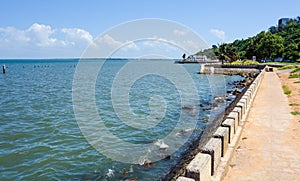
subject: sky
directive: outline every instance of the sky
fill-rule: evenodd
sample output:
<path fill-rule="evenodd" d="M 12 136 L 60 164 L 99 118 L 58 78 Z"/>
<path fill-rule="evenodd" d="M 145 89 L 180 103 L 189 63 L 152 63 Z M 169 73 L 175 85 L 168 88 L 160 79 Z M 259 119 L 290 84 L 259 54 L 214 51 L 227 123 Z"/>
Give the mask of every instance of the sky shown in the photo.
<path fill-rule="evenodd" d="M 277 24 L 279 18 L 287 17 L 294 18 L 300 15 L 300 0 L 271 1 L 253 0 L 249 1 L 235 0 L 188 0 L 184 1 L 180 0 L 94 0 L 8 0 L 1 0 L 0 5 L 0 58 L 64 58 L 81 57 L 83 52 L 100 36 L 109 45 L 131 44 L 135 51 L 145 51 L 145 48 L 135 48 L 141 46 L 129 39 L 122 42 L 109 35 L 109 31 L 124 23 L 147 18 L 151 18 L 168 20 L 178 24 L 194 32 L 205 41 L 208 47 L 214 44 L 219 44 L 253 36 L 261 31 L 268 30 L 269 27 Z M 118 55 L 120 56 L 134 56 L 127 49 Z M 147 31 L 159 29 L 159 27 L 148 27 Z M 178 54 L 173 55 L 178 56 L 183 52 L 177 50 Z M 128 37 L 130 37 L 130 32 L 127 33 Z M 178 30 L 177 35 L 181 34 Z"/>

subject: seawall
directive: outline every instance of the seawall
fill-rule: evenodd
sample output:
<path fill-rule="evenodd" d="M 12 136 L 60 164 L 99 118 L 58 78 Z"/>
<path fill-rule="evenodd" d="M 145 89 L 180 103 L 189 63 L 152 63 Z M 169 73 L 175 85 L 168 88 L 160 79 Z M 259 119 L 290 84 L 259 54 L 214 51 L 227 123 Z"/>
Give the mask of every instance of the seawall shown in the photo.
<path fill-rule="evenodd" d="M 221 74 L 230 75 L 239 74 L 256 73 L 260 73 L 262 69 L 266 68 L 265 67 L 265 65 L 229 65 L 223 64 L 225 65 L 218 64 L 210 65 L 202 64 L 199 73 L 202 74 Z"/>
<path fill-rule="evenodd" d="M 219 72 L 223 74 L 258 73 L 258 75 L 248 88 L 243 93 L 237 100 L 229 111 L 230 112 L 225 113 L 225 117 L 213 133 L 208 136 L 206 141 L 204 145 L 199 143 L 198 152 L 194 155 L 193 159 L 186 164 L 184 170 L 179 177 L 172 179 L 178 181 L 220 181 L 226 175 L 228 167 L 229 162 L 233 155 L 235 149 L 239 140 L 244 127 L 245 120 L 246 120 L 251 106 L 261 82 L 262 79 L 265 73 L 264 67 L 261 69 L 257 67 L 255 68 L 245 68 L 241 67 L 237 68 L 229 68 L 231 67 L 225 69 L 214 65 L 214 66 L 210 66 L 204 67 L 204 73 L 217 73 Z M 216 72 L 211 72 L 212 68 L 213 67 L 213 71 L 218 71 Z"/>

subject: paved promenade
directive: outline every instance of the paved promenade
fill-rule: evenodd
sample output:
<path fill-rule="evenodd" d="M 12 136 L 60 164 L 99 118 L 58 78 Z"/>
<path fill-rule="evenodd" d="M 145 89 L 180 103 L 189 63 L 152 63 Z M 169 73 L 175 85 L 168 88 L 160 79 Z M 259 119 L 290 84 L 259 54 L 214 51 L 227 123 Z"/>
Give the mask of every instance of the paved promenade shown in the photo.
<path fill-rule="evenodd" d="M 300 180 L 300 135 L 300 123 L 293 120 L 291 115 L 287 97 L 283 93 L 281 86 L 280 80 L 274 72 L 266 72 L 256 95 L 242 134 L 238 146 L 230 163 L 229 170 L 223 181 L 282 181 L 295 181 Z"/>

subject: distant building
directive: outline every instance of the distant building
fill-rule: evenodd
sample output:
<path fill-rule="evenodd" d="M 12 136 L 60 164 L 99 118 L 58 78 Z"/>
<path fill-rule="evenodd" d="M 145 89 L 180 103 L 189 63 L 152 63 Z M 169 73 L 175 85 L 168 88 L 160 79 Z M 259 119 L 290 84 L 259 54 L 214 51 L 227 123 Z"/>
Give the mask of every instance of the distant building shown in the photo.
<path fill-rule="evenodd" d="M 200 56 L 194 55 L 190 55 L 183 61 L 188 62 L 204 62 L 208 60 L 207 56 L 206 55 Z"/>
<path fill-rule="evenodd" d="M 208 59 L 206 55 L 202 55 L 204 56 L 196 56 L 196 61 L 199 62 L 207 61 L 207 59 Z"/>
<path fill-rule="evenodd" d="M 278 26 L 282 25 L 286 26 L 291 19 L 289 18 L 281 18 L 280 20 L 279 18 L 278 25 Z"/>

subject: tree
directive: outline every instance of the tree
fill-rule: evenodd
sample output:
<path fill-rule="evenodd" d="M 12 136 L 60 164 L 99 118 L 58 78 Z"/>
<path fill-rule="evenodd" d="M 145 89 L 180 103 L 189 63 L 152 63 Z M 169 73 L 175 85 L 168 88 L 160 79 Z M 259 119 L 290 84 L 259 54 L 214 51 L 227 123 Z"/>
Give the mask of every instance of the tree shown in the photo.
<path fill-rule="evenodd" d="M 231 62 L 235 61 L 239 59 L 240 59 L 239 55 L 236 49 L 232 44 L 228 44 L 224 43 L 219 46 L 219 59 L 222 60 L 228 61 Z"/>
<path fill-rule="evenodd" d="M 278 31 L 277 27 L 275 26 L 271 26 L 269 29 L 269 31 L 273 34 L 277 33 Z"/>
<path fill-rule="evenodd" d="M 261 39 L 258 48 L 259 53 L 260 51 L 260 58 L 264 59 L 268 58 L 273 59 L 277 57 L 281 57 L 284 47 L 283 42 L 284 44 L 284 39 L 280 36 L 275 34 L 269 33 L 271 32 L 266 32 Z"/>
<path fill-rule="evenodd" d="M 298 60 L 296 59 L 300 58 L 298 46 L 296 43 L 290 43 L 289 45 L 284 48 L 284 52 L 283 55 L 284 59 L 293 60 Z"/>
<path fill-rule="evenodd" d="M 212 53 L 216 56 L 221 60 L 232 62 L 241 58 L 244 59 L 252 59 L 253 56 L 256 56 L 257 60 L 262 60 L 268 58 L 273 59 L 278 57 L 282 57 L 286 59 L 298 59 L 300 50 L 300 15 L 298 17 L 287 22 L 287 25 L 281 24 L 278 26 L 271 26 L 267 32 L 263 31 L 254 36 L 244 40 L 236 40 L 232 43 L 225 43 L 218 46 L 214 45 L 212 47 L 209 51 L 203 53 L 207 54 Z"/>

